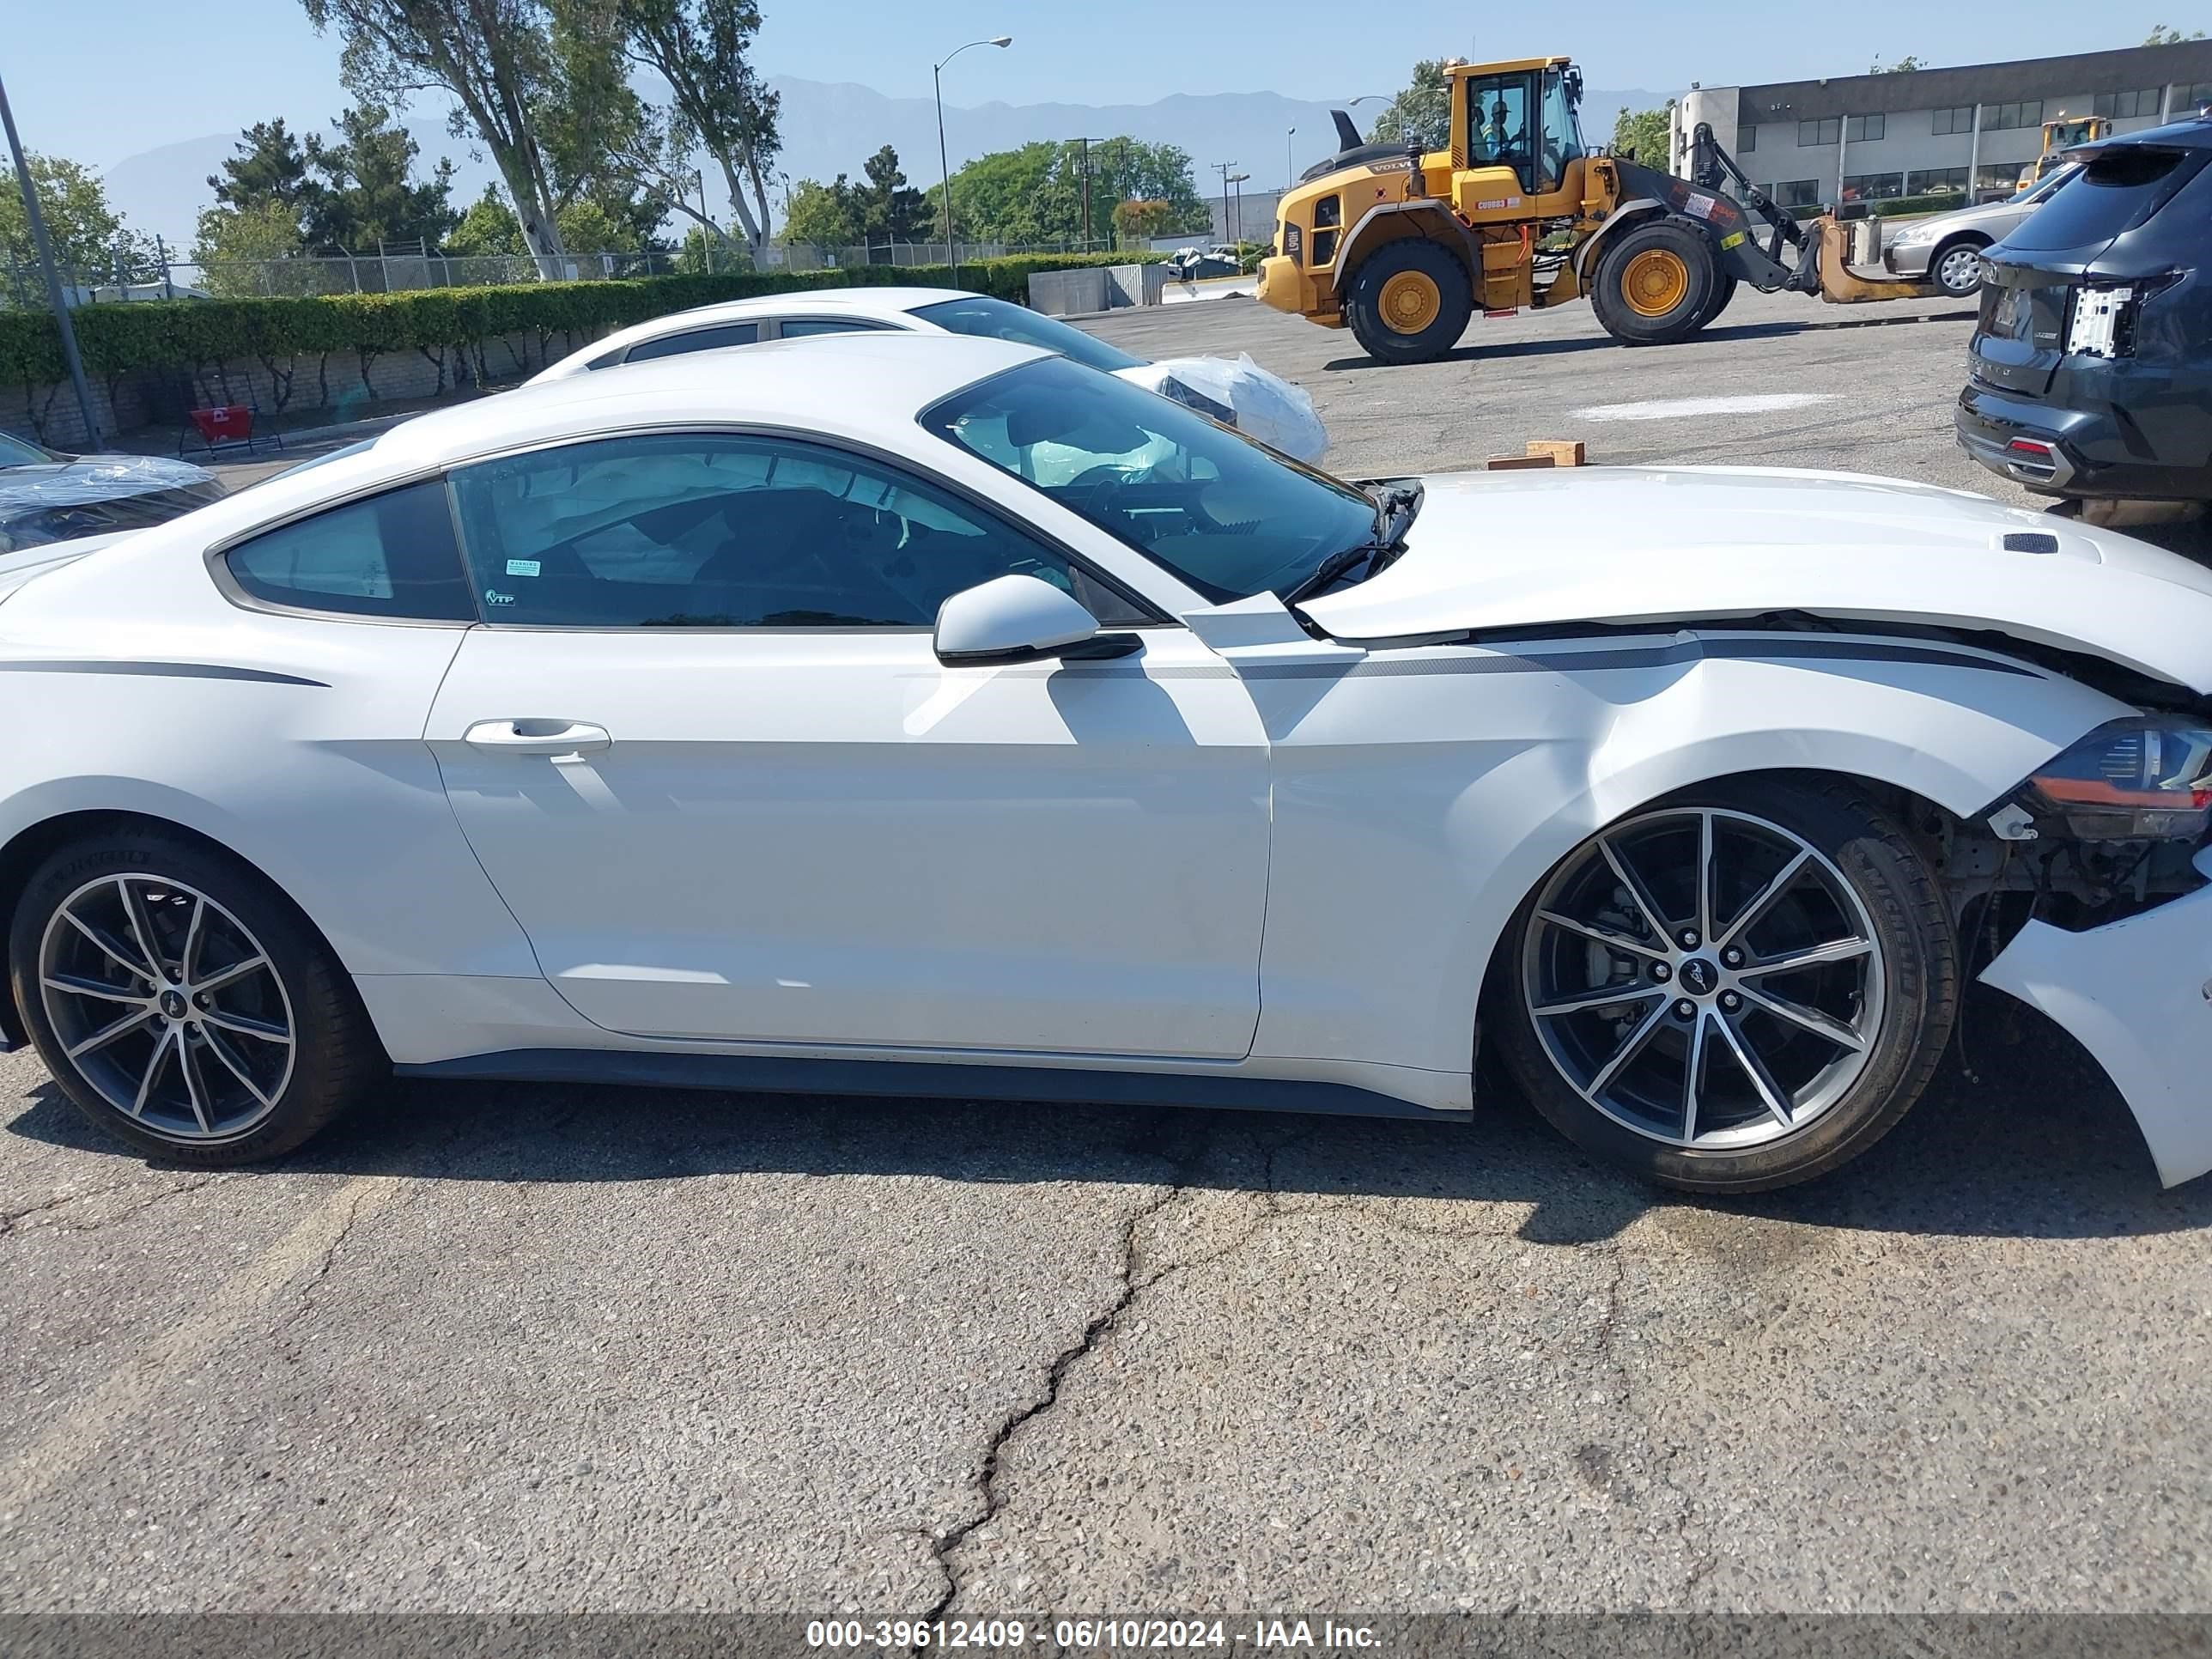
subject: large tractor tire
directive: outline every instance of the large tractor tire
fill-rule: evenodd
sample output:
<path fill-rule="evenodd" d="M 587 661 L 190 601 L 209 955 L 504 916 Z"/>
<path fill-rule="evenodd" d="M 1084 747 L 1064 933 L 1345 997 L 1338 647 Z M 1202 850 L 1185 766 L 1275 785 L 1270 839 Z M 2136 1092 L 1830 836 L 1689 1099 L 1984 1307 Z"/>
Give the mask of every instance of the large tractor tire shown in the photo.
<path fill-rule="evenodd" d="M 1700 230 L 1673 219 L 1655 219 L 1626 230 L 1601 256 L 1590 299 L 1598 320 L 1609 334 L 1626 345 L 1668 344 L 1688 337 L 1718 313 L 1714 300 L 1723 278 L 1711 240 Z"/>
<path fill-rule="evenodd" d="M 1716 283 L 1706 309 L 1695 324 L 1693 331 L 1700 331 L 1717 318 L 1731 301 L 1737 285 L 1737 278 L 1731 274 L 1723 273 Z"/>
<path fill-rule="evenodd" d="M 1386 243 L 1362 262 L 1352 283 L 1345 307 L 1347 325 L 1370 356 L 1391 364 L 1434 361 L 1450 350 L 1465 331 L 1473 310 L 1471 278 L 1460 259 L 1439 244 L 1417 238 L 1406 238 Z"/>

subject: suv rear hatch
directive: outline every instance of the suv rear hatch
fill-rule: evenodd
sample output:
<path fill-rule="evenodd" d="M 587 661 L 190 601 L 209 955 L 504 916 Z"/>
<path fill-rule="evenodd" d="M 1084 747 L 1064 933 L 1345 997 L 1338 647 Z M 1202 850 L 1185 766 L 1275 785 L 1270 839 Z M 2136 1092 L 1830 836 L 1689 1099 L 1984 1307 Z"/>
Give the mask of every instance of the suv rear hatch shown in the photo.
<path fill-rule="evenodd" d="M 1999 391 L 2036 398 L 2045 393 L 2064 356 L 2081 343 L 2074 339 L 2077 294 L 2141 274 L 2101 268 L 2099 262 L 2123 236 L 2148 222 L 2212 157 L 2203 148 L 2123 142 L 2094 153 L 2079 178 L 2058 191 L 1984 256 L 1984 282 L 1978 326 L 1970 346 L 1970 369 L 1974 380 Z"/>

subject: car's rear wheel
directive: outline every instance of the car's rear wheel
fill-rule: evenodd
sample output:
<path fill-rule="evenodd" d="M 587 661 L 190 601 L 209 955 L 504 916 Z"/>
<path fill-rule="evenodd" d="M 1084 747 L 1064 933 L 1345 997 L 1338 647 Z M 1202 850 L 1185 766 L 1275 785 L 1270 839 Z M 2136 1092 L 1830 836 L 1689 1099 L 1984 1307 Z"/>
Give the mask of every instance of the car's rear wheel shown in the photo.
<path fill-rule="evenodd" d="M 1898 826 L 1860 791 L 1840 783 L 1747 780 L 1663 802 L 1605 829 L 1568 855 L 1521 908 L 1493 978 L 1492 1018 L 1505 1062 L 1542 1115 L 1577 1143 L 1668 1186 L 1703 1192 L 1747 1191 L 1790 1184 L 1830 1170 L 1873 1145 L 1917 1100 L 1948 1042 L 1957 997 L 1955 946 L 1948 912 L 1922 858 Z"/>
<path fill-rule="evenodd" d="M 63 1091 L 94 1124 L 143 1151 L 180 1163 L 217 1168 L 267 1159 L 293 1150 L 327 1124 L 370 1083 L 381 1060 L 377 1043 L 343 969 L 298 913 L 253 872 L 179 836 L 123 829 L 60 850 L 33 874 L 15 917 L 9 941 L 12 989 L 41 1056 Z"/>
<path fill-rule="evenodd" d="M 1966 240 L 1941 246 L 1931 258 L 1929 269 L 1931 278 L 1946 295 L 1954 298 L 1965 298 L 1976 293 L 1981 286 L 1983 265 L 1981 253 L 1983 244 Z"/>

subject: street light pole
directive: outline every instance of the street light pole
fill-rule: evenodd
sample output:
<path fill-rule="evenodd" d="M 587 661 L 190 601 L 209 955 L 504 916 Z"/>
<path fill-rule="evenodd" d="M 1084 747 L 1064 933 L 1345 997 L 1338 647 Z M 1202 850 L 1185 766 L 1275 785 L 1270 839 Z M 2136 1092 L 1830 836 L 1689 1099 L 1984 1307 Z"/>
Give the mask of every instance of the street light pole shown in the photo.
<path fill-rule="evenodd" d="M 1012 44 L 1012 36 L 1001 36 L 969 42 L 933 66 L 942 182 L 942 199 L 948 267 L 956 283 L 958 272 L 956 240 L 950 192 L 949 163 L 944 125 L 940 70 L 962 52 L 975 46 L 987 45 L 1003 49 Z"/>
<path fill-rule="evenodd" d="M 85 428 L 87 449 L 96 451 L 101 447 L 102 437 L 70 318 L 35 190 L 3 84 L 0 82 L 0 126 L 3 125 L 24 204 L 27 226 L 40 264 L 65 359 Z"/>
<path fill-rule="evenodd" d="M 1296 180 L 1295 167 L 1291 141 L 1297 132 L 1296 126 L 1286 129 L 1285 154 L 1285 192 L 1286 195 Z"/>

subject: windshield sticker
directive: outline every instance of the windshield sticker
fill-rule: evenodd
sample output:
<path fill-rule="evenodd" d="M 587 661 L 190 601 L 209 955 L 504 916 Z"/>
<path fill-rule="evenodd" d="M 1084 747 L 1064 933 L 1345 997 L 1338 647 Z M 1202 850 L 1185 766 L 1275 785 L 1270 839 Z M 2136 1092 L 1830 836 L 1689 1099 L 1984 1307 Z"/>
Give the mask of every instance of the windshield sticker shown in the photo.
<path fill-rule="evenodd" d="M 511 576 L 538 577 L 541 571 L 541 563 L 538 560 L 507 559 L 505 567 L 505 574 Z"/>

